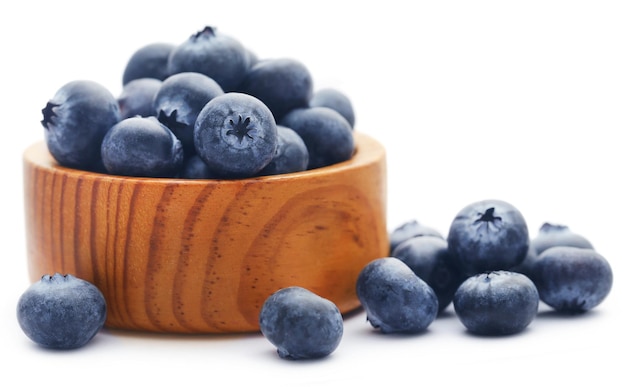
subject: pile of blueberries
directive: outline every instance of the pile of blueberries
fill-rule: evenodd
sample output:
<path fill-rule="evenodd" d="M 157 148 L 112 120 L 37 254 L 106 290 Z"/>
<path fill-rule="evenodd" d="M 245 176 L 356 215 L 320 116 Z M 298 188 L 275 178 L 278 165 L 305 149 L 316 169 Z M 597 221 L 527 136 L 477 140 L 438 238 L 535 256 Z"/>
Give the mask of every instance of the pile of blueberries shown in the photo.
<path fill-rule="evenodd" d="M 123 73 L 121 94 L 117 97 L 99 83 L 89 80 L 76 80 L 63 85 L 42 109 L 45 142 L 52 156 L 61 166 L 124 176 L 234 179 L 297 172 L 330 165 L 350 159 L 355 151 L 353 135 L 355 115 L 350 99 L 342 92 L 333 88 L 314 89 L 313 78 L 307 67 L 297 60 L 286 58 L 260 58 L 236 39 L 208 25 L 180 44 L 152 43 L 138 49 L 129 59 Z"/>
<path fill-rule="evenodd" d="M 590 241 L 563 225 L 545 223 L 534 238 L 530 238 L 525 219 L 517 208 L 502 200 L 484 200 L 467 205 L 453 218 L 447 237 L 415 220 L 408 221 L 390 232 L 389 256 L 374 259 L 362 268 L 355 284 L 356 292 L 371 326 L 383 334 L 413 334 L 423 332 L 452 304 L 457 317 L 469 333 L 479 336 L 499 336 L 516 334 L 528 327 L 538 314 L 540 301 L 560 314 L 582 314 L 598 306 L 609 294 L 613 281 L 612 269 L 607 260 L 595 250 Z M 69 349 L 85 345 L 103 326 L 106 316 L 106 301 L 94 285 L 70 275 L 47 275 L 26 290 L 18 302 L 18 320 L 26 335 L 39 344 L 51 348 Z M 277 290 L 265 300 L 259 315 L 260 330 L 282 358 L 291 360 L 323 358 L 331 354 L 340 344 L 343 334 L 343 316 L 334 303 L 303 287 L 292 286 Z"/>

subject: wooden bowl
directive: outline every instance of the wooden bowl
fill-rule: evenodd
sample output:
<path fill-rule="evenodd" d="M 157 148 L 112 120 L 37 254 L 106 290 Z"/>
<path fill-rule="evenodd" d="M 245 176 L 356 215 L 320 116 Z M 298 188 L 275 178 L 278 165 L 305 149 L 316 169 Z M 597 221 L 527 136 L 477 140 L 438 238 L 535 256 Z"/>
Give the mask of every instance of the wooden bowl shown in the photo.
<path fill-rule="evenodd" d="M 76 170 L 58 166 L 42 141 L 24 151 L 24 181 L 27 258 L 30 281 L 35 282 L 44 274 L 69 273 L 92 282 L 103 292 L 108 306 L 107 327 L 140 331 L 190 333 L 245 332 L 258 331 L 258 314 L 265 299 L 276 290 L 293 285 L 302 286 L 332 301 L 345 313 L 360 307 L 355 288 L 357 275 L 367 262 L 388 254 L 386 219 L 386 162 L 384 148 L 371 137 L 355 131 L 356 153 L 349 161 L 305 172 L 237 180 L 197 180 L 123 177 Z"/>

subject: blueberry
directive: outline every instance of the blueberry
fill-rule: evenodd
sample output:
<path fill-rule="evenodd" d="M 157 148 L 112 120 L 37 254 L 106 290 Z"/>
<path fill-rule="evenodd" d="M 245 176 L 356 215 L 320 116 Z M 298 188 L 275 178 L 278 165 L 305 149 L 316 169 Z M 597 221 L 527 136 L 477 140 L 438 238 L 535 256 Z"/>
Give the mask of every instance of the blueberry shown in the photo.
<path fill-rule="evenodd" d="M 416 333 L 424 331 L 434 320 L 438 313 L 438 302 L 436 294 L 430 286 L 413 272 L 410 267 L 396 257 L 384 257 L 373 260 L 364 267 L 358 275 L 356 287 L 358 297 L 367 314 L 367 319 L 373 327 L 379 329 L 383 333 Z"/>
<path fill-rule="evenodd" d="M 411 238 L 419 236 L 424 236 L 426 235 L 439 237 L 443 239 L 443 237 L 440 232 L 413 219 L 403 223 L 392 230 L 389 234 L 390 253 L 401 243 Z"/>
<path fill-rule="evenodd" d="M 300 135 L 307 147 L 309 154 L 309 161 L 307 169 L 313 169 L 331 165 L 350 159 L 355 151 L 355 145 L 352 130 L 348 122 L 339 113 L 329 108 L 319 107 L 299 108 L 292 110 L 283 117 L 279 124 L 290 128 Z"/>
<path fill-rule="evenodd" d="M 45 141 L 51 154 L 59 164 L 68 167 L 80 169 L 91 169 L 99 163 L 101 142 L 108 130 L 121 119 L 121 115 L 117 100 L 106 88 L 96 82 L 84 80 L 75 80 L 62 86 L 42 110 Z"/>
<path fill-rule="evenodd" d="M 273 113 L 278 122 L 288 111 L 298 108 L 307 106 L 313 93 L 313 82 L 312 77 L 306 66 L 299 61 L 287 58 L 261 60 L 251 67 L 238 89 L 242 92 L 255 96 L 265 103 Z"/>
<path fill-rule="evenodd" d="M 28 287 L 18 300 L 17 309 L 17 318 L 20 326 L 26 335 L 33 341 L 41 346 L 53 349 L 74 349 L 86 345 L 101 329 L 104 325 L 107 311 L 105 299 L 99 289 L 91 283 L 68 274 L 64 276 L 58 273 L 51 276 L 46 274 L 37 282 Z"/>
<path fill-rule="evenodd" d="M 532 280 L 532 267 L 537 260 L 538 256 L 537 252 L 534 246 L 533 240 L 530 240 L 529 247 L 526 255 L 522 262 L 516 265 L 512 266 L 509 270 L 523 274 L 527 276 Z"/>
<path fill-rule="evenodd" d="M 573 313 L 582 313 L 590 310 L 600 304 L 609 294 L 612 286 L 613 276 L 610 264 L 602 255 L 592 249 L 569 246 L 556 246 L 547 249 L 541 253 L 532 268 L 532 278 L 538 289 L 541 300 L 558 312 Z"/>
<path fill-rule="evenodd" d="M 278 290 L 266 299 L 261 309 L 259 317 L 260 330 L 265 337 L 276 347 L 279 357 L 292 360 L 324 358 L 334 352 L 340 343 L 343 335 L 343 318 L 337 306 L 332 302 L 302 287 L 293 286 Z"/>
<path fill-rule="evenodd" d="M 190 179 L 215 179 L 220 177 L 219 175 L 210 170 L 206 164 L 197 154 L 190 155 L 192 156 L 185 157 L 180 175 L 181 178 Z"/>
<path fill-rule="evenodd" d="M 194 130 L 194 142 L 198 154 L 211 170 L 225 178 L 243 178 L 257 175 L 274 157 L 278 144 L 276 123 L 272 114 L 268 107 L 257 98 L 243 93 L 230 92 L 214 98 L 208 102 L 198 115 Z"/>
<path fill-rule="evenodd" d="M 544 223 L 540 228 L 538 233 L 532 241 L 537 253 L 540 254 L 549 247 L 558 246 L 568 246 L 593 249 L 593 246 L 590 241 L 581 235 L 573 232 L 568 226 L 559 224 Z"/>
<path fill-rule="evenodd" d="M 466 279 L 459 287 L 454 296 L 453 303 L 456 314 L 469 333 L 491 336 L 516 334 L 524 330 L 535 318 L 538 312 L 539 296 L 535 284 L 526 276 L 520 273 L 505 271 L 492 271 L 474 275 Z"/>
<path fill-rule="evenodd" d="M 465 206 L 456 216 L 451 224 L 447 238 L 450 251 L 467 275 L 477 274 L 484 271 L 499 270 L 507 270 L 521 263 L 527 254 L 529 243 L 528 229 L 524 218 L 519 210 L 509 203 L 499 200 L 483 200 Z"/>
<path fill-rule="evenodd" d="M 289 128 L 283 126 L 277 125 L 277 131 L 278 137 L 277 150 L 275 155 L 270 162 L 258 175 L 269 175 L 282 174 L 303 171 L 307 169 L 308 163 L 308 151 L 304 142 L 296 132 Z"/>
<path fill-rule="evenodd" d="M 132 117 L 123 120 L 112 127 L 106 135 L 102 143 L 102 160 L 107 171 L 112 174 L 132 176 L 151 177 L 173 177 L 179 172 L 183 162 L 183 151 L 181 143 L 167 127 L 162 124 L 154 117 Z"/>
<path fill-rule="evenodd" d="M 175 46 L 168 43 L 156 42 L 144 46 L 135 51 L 129 59 L 124 70 L 122 80 L 124 86 L 132 80 L 142 78 L 153 78 L 163 81 L 169 74 L 167 67 L 169 57 Z"/>
<path fill-rule="evenodd" d="M 154 97 L 153 109 L 159 121 L 169 128 L 181 142 L 186 155 L 196 154 L 193 133 L 196 119 L 201 110 L 211 99 L 225 93 L 216 81 L 203 74 L 194 72 L 181 72 L 173 75 L 165 79 Z"/>
<path fill-rule="evenodd" d="M 153 100 L 163 81 L 152 78 L 138 78 L 125 84 L 121 93 L 117 98 L 120 109 L 122 119 L 137 116 L 155 116 L 155 112 L 153 106 Z"/>
<path fill-rule="evenodd" d="M 347 120 L 352 128 L 354 128 L 355 122 L 355 112 L 350 98 L 342 92 L 333 88 L 323 88 L 314 92 L 309 102 L 309 106 L 314 107 L 327 107 L 337 111 Z"/>
<path fill-rule="evenodd" d="M 233 91 L 242 81 L 249 69 L 251 57 L 248 50 L 237 40 L 230 36 L 218 32 L 216 28 L 208 26 L 191 36 L 184 42 L 175 47 L 169 57 L 167 69 L 170 74 L 174 74 L 182 72 L 198 72 L 206 75 L 215 80 L 224 91 Z"/>
<path fill-rule="evenodd" d="M 452 301 L 455 291 L 462 282 L 466 278 L 453 261 L 448 250 L 448 246 L 447 241 L 437 236 L 418 236 L 410 238 L 399 245 L 394 249 L 391 255 L 399 259 L 409 266 L 414 273 L 428 284 L 434 291 L 438 299 L 439 312 L 442 312 Z"/>

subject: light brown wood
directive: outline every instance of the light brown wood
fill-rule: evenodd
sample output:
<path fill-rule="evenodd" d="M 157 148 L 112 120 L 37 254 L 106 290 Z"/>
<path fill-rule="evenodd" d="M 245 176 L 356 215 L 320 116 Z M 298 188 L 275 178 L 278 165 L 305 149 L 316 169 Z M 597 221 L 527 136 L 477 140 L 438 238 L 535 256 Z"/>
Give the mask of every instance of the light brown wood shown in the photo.
<path fill-rule="evenodd" d="M 373 259 L 387 255 L 388 243 L 386 224 L 386 164 L 384 147 L 370 137 L 355 131 L 357 152 L 350 161 L 306 172 L 239 180 L 191 180 L 118 177 L 58 167 L 41 141 L 24 151 L 24 179 L 27 258 L 30 281 L 38 281 L 43 274 L 69 273 L 93 282 L 104 293 L 108 308 L 106 327 L 156 332 L 206 333 L 258 331 L 258 314 L 265 299 L 279 288 L 294 285 L 302 286 L 333 301 L 345 313 L 360 307 L 355 289 L 357 276 L 363 266 Z"/>

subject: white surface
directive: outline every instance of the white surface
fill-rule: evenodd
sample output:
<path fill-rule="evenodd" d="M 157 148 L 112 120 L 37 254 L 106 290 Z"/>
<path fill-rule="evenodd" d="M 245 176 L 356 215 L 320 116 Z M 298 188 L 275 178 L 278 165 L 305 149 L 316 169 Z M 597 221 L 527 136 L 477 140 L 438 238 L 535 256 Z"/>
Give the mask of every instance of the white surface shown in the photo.
<path fill-rule="evenodd" d="M 623 385 L 624 299 L 626 193 L 623 131 L 626 123 L 626 6 L 620 1 L 494 1 L 372 2 L 182 1 L 170 2 L 86 2 L 48 1 L 16 3 L 0 15 L 3 147 L 2 230 L 4 271 L 0 304 L 1 379 L 51 385 L 149 385 L 153 382 L 178 385 L 385 385 L 480 384 L 537 385 L 583 383 L 608 386 Z M 28 145 L 43 138 L 40 109 L 63 83 L 79 78 L 96 80 L 119 94 L 123 67 L 134 50 L 152 41 L 180 42 L 205 25 L 214 25 L 239 39 L 263 57 L 294 57 L 307 65 L 315 77 L 316 87 L 331 86 L 344 90 L 353 100 L 357 114 L 357 129 L 378 138 L 388 150 L 388 220 L 390 229 L 413 217 L 445 233 L 456 212 L 470 202 L 491 197 L 508 201 L 521 209 L 533 234 L 544 221 L 559 222 L 588 237 L 613 266 L 615 280 L 611 295 L 595 311 L 577 318 L 559 318 L 545 309 L 523 334 L 505 338 L 479 338 L 467 335 L 451 309 L 422 335 L 404 337 L 379 335 L 367 325 L 363 311 L 345 319 L 345 335 L 338 349 L 327 359 L 311 362 L 290 362 L 279 359 L 270 344 L 261 335 L 207 336 L 150 335 L 103 331 L 83 350 L 59 353 L 39 349 L 22 334 L 15 317 L 16 301 L 27 285 L 22 199 L 21 153 Z"/>

